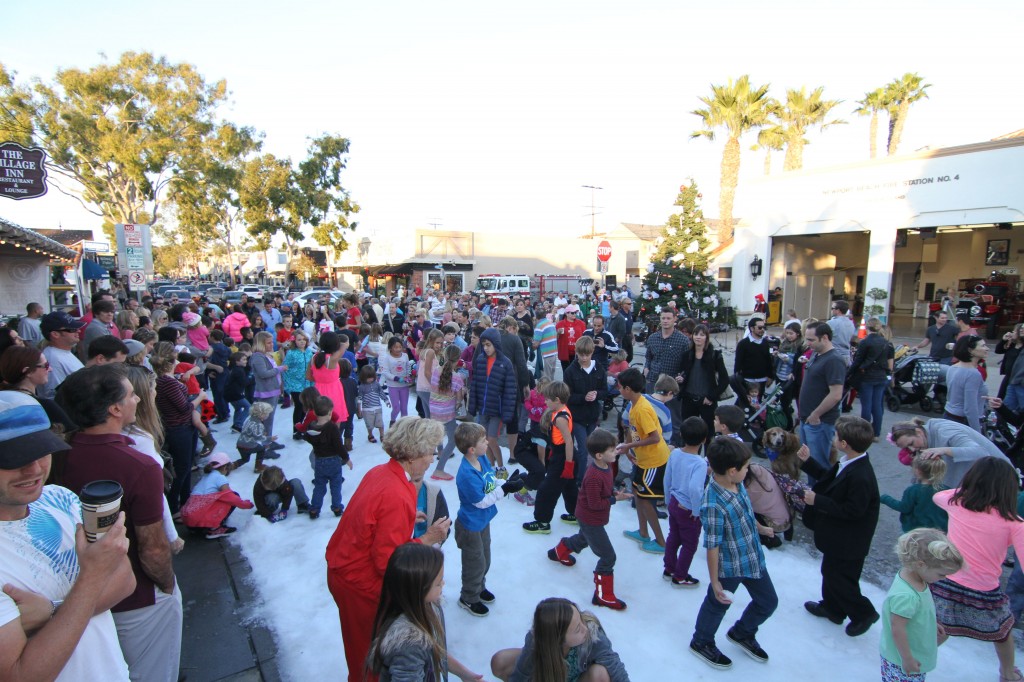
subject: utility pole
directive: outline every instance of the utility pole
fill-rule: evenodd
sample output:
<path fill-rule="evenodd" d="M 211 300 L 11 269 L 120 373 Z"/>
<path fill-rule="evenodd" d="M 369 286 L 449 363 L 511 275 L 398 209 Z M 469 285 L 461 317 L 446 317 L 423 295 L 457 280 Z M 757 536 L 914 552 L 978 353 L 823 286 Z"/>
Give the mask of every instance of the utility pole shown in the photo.
<path fill-rule="evenodd" d="M 596 235 L 595 224 L 595 216 L 597 215 L 595 203 L 595 191 L 604 189 L 601 187 L 587 185 L 583 185 L 582 187 L 591 189 L 591 202 L 590 206 L 591 226 L 591 234 L 590 238 L 594 239 Z"/>

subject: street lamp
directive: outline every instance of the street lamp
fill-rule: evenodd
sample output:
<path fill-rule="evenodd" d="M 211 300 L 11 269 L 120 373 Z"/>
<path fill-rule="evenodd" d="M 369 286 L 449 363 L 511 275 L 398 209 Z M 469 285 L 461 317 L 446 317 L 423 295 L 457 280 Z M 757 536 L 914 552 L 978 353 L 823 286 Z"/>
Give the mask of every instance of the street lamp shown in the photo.
<path fill-rule="evenodd" d="M 755 280 L 762 274 L 762 260 L 756 254 L 750 264 L 750 271 L 752 279 Z"/>

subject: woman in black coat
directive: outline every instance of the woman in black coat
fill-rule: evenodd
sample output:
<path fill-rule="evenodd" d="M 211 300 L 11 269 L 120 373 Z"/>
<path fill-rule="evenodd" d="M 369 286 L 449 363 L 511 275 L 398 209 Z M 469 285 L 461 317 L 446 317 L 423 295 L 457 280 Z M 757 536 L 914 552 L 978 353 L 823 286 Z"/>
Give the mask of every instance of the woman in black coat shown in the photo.
<path fill-rule="evenodd" d="M 685 419 L 692 416 L 697 416 L 704 420 L 708 427 L 708 441 L 714 436 L 714 414 L 718 404 L 718 397 L 728 388 L 729 378 L 721 352 L 713 347 L 706 325 L 696 325 L 692 337 L 693 344 L 690 349 L 684 354 L 682 372 L 685 378 L 680 387 L 681 418 Z"/>

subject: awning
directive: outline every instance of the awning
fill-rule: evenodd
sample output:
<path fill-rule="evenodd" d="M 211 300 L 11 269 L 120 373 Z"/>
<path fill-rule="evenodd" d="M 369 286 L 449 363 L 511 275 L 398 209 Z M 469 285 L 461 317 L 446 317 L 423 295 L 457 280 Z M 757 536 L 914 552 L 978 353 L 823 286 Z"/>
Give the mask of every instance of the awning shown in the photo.
<path fill-rule="evenodd" d="M 40 253 L 55 259 L 68 261 L 73 260 L 78 256 L 78 252 L 54 240 L 0 217 L 0 244 L 9 244 L 13 246 Z"/>
<path fill-rule="evenodd" d="M 92 260 L 85 258 L 83 258 L 81 262 L 84 279 L 89 280 L 94 280 L 103 279 L 109 277 L 108 270 Z"/>
<path fill-rule="evenodd" d="M 401 263 L 390 265 L 380 266 L 370 269 L 370 274 L 376 277 L 385 277 L 389 276 L 404 277 L 412 275 L 414 264 L 410 263 Z"/>

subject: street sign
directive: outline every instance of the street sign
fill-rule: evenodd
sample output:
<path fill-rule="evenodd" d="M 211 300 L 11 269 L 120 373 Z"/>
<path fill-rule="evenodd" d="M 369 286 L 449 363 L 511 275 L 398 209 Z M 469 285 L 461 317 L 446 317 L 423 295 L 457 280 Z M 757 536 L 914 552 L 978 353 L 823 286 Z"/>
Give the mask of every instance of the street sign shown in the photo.
<path fill-rule="evenodd" d="M 117 244 L 117 258 L 119 274 L 128 278 L 128 283 L 136 294 L 140 295 L 147 281 L 153 277 L 152 243 L 149 224 L 115 224 L 115 233 Z"/>
<path fill-rule="evenodd" d="M 40 197 L 47 193 L 45 153 L 41 148 L 27 148 L 13 142 L 0 143 L 0 195 L 16 200 Z"/>
<path fill-rule="evenodd" d="M 602 274 L 608 274 L 609 265 L 607 261 L 599 261 L 599 272 Z"/>
<path fill-rule="evenodd" d="M 144 286 L 146 283 L 146 275 L 144 270 L 130 270 L 128 277 L 130 285 L 135 286 Z"/>
<path fill-rule="evenodd" d="M 603 240 L 597 245 L 597 257 L 599 261 L 606 263 L 609 261 L 612 255 L 612 247 L 609 241 Z"/>
<path fill-rule="evenodd" d="M 85 240 L 83 242 L 83 249 L 84 251 L 100 253 L 108 252 L 110 250 L 110 246 L 109 242 Z"/>

